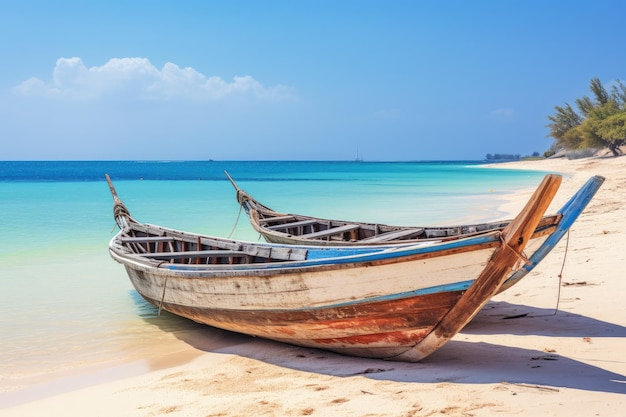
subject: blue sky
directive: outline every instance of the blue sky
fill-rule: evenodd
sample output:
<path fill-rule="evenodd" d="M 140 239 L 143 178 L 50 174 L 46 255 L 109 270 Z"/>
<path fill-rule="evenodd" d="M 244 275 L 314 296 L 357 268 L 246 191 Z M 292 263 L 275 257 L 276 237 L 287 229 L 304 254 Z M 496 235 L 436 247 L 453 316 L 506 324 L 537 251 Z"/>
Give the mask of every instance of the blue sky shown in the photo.
<path fill-rule="evenodd" d="M 481 159 L 488 153 L 530 154 L 547 150 L 552 143 L 545 126 L 554 107 L 587 94 L 590 79 L 598 76 L 605 84 L 625 77 L 626 63 L 624 24 L 626 3 L 620 0 L 574 1 L 231 1 L 36 1 L 2 2 L 0 21 L 0 139 L 3 160 L 188 160 L 353 160 L 358 150 L 365 160 L 406 160 Z"/>

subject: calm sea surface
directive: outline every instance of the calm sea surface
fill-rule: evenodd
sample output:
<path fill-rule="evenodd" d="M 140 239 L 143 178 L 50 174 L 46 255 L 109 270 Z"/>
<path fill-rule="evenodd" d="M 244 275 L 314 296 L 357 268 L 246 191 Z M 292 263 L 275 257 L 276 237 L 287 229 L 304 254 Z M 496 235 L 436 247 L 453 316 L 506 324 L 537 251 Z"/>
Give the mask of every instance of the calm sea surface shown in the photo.
<path fill-rule="evenodd" d="M 243 213 L 237 222 L 239 210 L 233 189 L 223 173 L 226 169 L 240 186 L 265 204 L 277 210 L 332 218 L 410 225 L 445 225 L 503 218 L 497 207 L 507 193 L 538 186 L 544 173 L 486 168 L 475 162 L 415 162 L 411 163 L 339 162 L 147 162 L 125 161 L 121 162 L 0 162 L 0 336 L 0 395 L 93 366 L 110 366 L 175 349 L 185 332 L 194 332 L 210 342 L 214 330 L 168 314 L 157 315 L 156 309 L 144 302 L 133 289 L 123 268 L 108 257 L 107 244 L 116 231 L 112 215 L 112 200 L 103 175 L 109 172 L 120 196 L 137 220 L 191 231 L 255 241 L 259 239 Z"/>

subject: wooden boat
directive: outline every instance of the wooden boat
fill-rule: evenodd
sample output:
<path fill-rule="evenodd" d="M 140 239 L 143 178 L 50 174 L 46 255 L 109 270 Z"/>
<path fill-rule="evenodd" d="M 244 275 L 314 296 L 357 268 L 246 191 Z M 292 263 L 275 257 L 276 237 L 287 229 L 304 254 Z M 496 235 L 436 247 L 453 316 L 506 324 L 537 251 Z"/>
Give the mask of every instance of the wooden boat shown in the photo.
<path fill-rule="evenodd" d="M 444 242 L 430 241 L 407 246 L 343 247 L 323 247 L 244 242 L 189 233 L 139 222 L 132 218 L 107 177 L 114 201 L 114 216 L 120 230 L 108 246 L 113 259 L 124 265 L 132 283 L 140 295 L 160 309 L 215 327 L 297 345 L 325 349 L 349 355 L 408 361 L 418 361 L 435 351 L 461 330 L 500 288 L 507 277 L 521 270 L 523 252 L 560 184 L 561 176 L 548 175 L 516 218 L 503 229 Z"/>
<path fill-rule="evenodd" d="M 236 198 L 249 217 L 252 227 L 262 235 L 267 242 L 298 245 L 341 246 L 382 246 L 413 244 L 430 240 L 445 241 L 467 237 L 491 231 L 501 230 L 509 224 L 510 220 L 486 223 L 452 226 L 400 226 L 319 218 L 303 215 L 278 212 L 264 205 L 240 188 L 229 174 L 225 173 L 236 191 Z M 559 210 L 555 214 L 544 216 L 540 221 L 525 250 L 530 262 L 521 270 L 509 277 L 500 288 L 499 292 L 506 290 L 516 283 L 535 267 L 559 242 L 582 211 L 591 200 L 605 179 L 600 176 L 594 176 Z"/>
<path fill-rule="evenodd" d="M 383 245 L 413 243 L 417 241 L 430 239 L 443 240 L 476 234 L 494 230 L 500 230 L 508 224 L 510 220 L 487 223 L 442 227 L 432 226 L 399 226 L 353 221 L 327 219 L 298 214 L 278 212 L 264 205 L 240 188 L 230 175 L 226 171 L 225 174 L 235 189 L 237 201 L 245 211 L 253 228 L 262 235 L 267 242 L 291 244 L 330 246 L 357 245 Z M 551 215 L 543 218 L 538 227 L 543 228 L 558 225 L 559 215 Z"/>

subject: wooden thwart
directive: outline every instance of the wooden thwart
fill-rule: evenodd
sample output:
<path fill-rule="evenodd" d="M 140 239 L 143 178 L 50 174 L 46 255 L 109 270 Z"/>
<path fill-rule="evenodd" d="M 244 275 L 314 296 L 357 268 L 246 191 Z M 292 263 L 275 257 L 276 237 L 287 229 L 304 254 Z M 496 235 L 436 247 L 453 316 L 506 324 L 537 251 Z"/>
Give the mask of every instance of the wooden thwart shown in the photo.
<path fill-rule="evenodd" d="M 283 216 L 279 216 L 264 218 L 260 218 L 259 221 L 261 223 L 270 223 L 280 221 L 288 221 L 295 220 L 295 217 L 292 215 L 287 215 Z"/>
<path fill-rule="evenodd" d="M 301 237 L 306 238 L 317 238 L 330 236 L 351 231 L 359 228 L 361 226 L 354 224 L 350 224 L 342 226 L 333 228 L 316 232 L 301 235 Z"/>
<path fill-rule="evenodd" d="M 423 233 L 424 229 L 418 228 L 413 229 L 409 229 L 396 231 L 387 232 L 371 237 L 360 240 L 370 243 L 390 241 L 407 237 L 413 235 L 418 235 Z"/>
<path fill-rule="evenodd" d="M 294 227 L 306 226 L 318 223 L 316 220 L 305 220 L 303 221 L 294 222 L 277 225 L 269 226 L 266 228 L 273 230 L 277 230 L 286 229 Z"/>
<path fill-rule="evenodd" d="M 121 241 L 127 243 L 140 243 L 163 242 L 170 242 L 174 241 L 174 238 L 170 236 L 151 236 L 137 237 L 133 237 L 127 236 L 129 237 L 120 237 Z"/>

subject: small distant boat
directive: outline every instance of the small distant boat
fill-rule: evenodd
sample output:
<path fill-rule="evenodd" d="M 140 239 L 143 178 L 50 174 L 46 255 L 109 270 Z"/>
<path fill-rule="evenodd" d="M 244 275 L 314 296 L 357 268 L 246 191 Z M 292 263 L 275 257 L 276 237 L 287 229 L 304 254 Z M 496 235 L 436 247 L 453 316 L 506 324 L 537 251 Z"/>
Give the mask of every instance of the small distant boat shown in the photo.
<path fill-rule="evenodd" d="M 431 240 L 442 241 L 453 240 L 494 231 L 500 231 L 510 224 L 510 220 L 494 222 L 453 226 L 399 226 L 353 221 L 327 219 L 298 214 L 278 212 L 264 205 L 240 188 L 231 176 L 226 171 L 225 174 L 235 189 L 237 201 L 245 211 L 253 228 L 262 235 L 267 242 L 296 245 L 343 246 L 382 246 L 414 244 Z M 504 291 L 516 283 L 539 264 L 558 243 L 591 200 L 604 181 L 603 177 L 595 176 L 590 178 L 568 202 L 555 214 L 544 216 L 538 224 L 525 250 L 530 262 L 521 270 L 506 280 L 500 291 Z"/>
<path fill-rule="evenodd" d="M 109 244 L 110 256 L 124 266 L 133 285 L 142 297 L 159 308 L 204 324 L 232 331 L 302 346 L 325 349 L 349 355 L 407 361 L 419 361 L 435 351 L 461 330 L 500 288 L 508 277 L 520 269 L 524 259 L 523 251 L 535 231 L 561 182 L 560 175 L 548 175 L 516 218 L 502 229 L 444 242 L 428 241 L 406 246 L 342 247 L 324 247 L 246 242 L 201 235 L 138 222 L 130 216 L 107 174 L 107 178 L 114 202 L 114 218 L 120 230 Z"/>
<path fill-rule="evenodd" d="M 356 156 L 354 161 L 357 162 L 363 162 L 363 157 L 359 153 L 358 147 L 357 149 Z"/>

